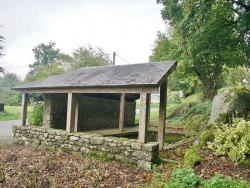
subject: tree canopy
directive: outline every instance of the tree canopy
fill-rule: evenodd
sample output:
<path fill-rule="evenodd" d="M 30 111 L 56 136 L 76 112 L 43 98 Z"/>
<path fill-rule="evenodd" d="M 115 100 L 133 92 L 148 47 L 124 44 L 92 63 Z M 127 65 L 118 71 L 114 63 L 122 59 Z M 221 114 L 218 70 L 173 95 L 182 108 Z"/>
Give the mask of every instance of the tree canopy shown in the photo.
<path fill-rule="evenodd" d="M 205 98 L 212 99 L 217 93 L 221 74 L 226 67 L 236 67 L 236 66 L 249 63 L 247 51 L 250 49 L 242 35 L 240 24 L 235 22 L 236 18 L 234 6 L 232 6 L 232 2 L 224 0 L 220 1 L 214 0 L 187 0 L 183 1 L 175 0 L 159 0 L 158 3 L 162 3 L 164 7 L 162 11 L 162 18 L 174 27 L 174 34 L 170 41 L 166 41 L 164 45 L 173 50 L 168 50 L 168 54 L 173 54 L 174 50 L 180 52 L 178 59 L 184 72 L 188 75 L 193 75 L 198 78 L 202 86 L 204 95 Z M 159 47 L 157 44 L 153 52 L 153 56 L 156 56 L 155 49 Z M 175 47 L 171 43 L 176 42 Z"/>
<path fill-rule="evenodd" d="M 4 55 L 3 49 L 4 49 L 3 43 L 5 39 L 4 37 L 0 35 L 0 57 Z M 4 68 L 2 67 L 0 67 L 0 73 L 4 73 Z"/>
<path fill-rule="evenodd" d="M 99 47 L 94 48 L 90 45 L 82 47 L 79 47 L 73 51 L 72 55 L 63 54 L 60 49 L 56 48 L 56 43 L 50 40 L 49 44 L 42 43 L 38 45 L 32 49 L 35 58 L 35 62 L 29 65 L 30 69 L 25 79 L 25 82 L 28 82 L 48 77 L 54 75 L 60 74 L 67 71 L 83 67 L 102 66 L 108 65 L 112 64 L 108 54 Z"/>
<path fill-rule="evenodd" d="M 11 90 L 11 87 L 13 87 L 20 84 L 21 82 L 20 78 L 14 73 L 8 73 L 3 76 L 5 77 L 0 77 L 0 102 L 4 102 L 7 105 L 15 106 L 17 105 L 21 105 L 21 95 L 19 92 Z"/>
<path fill-rule="evenodd" d="M 86 45 L 88 46 L 79 47 L 73 51 L 72 59 L 73 57 L 72 69 L 75 69 L 83 67 L 103 66 L 113 65 L 112 64 L 112 62 L 109 56 L 110 55 L 105 52 L 104 52 L 102 48 L 98 47 L 94 48 L 94 47 L 90 45 Z"/>

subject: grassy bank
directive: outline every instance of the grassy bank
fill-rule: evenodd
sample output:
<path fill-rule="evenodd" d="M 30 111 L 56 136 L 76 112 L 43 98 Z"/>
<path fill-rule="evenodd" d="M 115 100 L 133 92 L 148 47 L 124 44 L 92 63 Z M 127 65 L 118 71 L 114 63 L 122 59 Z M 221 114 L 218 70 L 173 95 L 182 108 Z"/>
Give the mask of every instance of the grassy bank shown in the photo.
<path fill-rule="evenodd" d="M 21 113 L 21 106 L 5 106 L 4 108 L 4 112 L 0 112 L 0 121 L 11 120 L 13 120 L 20 119 Z M 27 114 L 28 118 L 32 109 L 32 107 L 28 107 Z"/>

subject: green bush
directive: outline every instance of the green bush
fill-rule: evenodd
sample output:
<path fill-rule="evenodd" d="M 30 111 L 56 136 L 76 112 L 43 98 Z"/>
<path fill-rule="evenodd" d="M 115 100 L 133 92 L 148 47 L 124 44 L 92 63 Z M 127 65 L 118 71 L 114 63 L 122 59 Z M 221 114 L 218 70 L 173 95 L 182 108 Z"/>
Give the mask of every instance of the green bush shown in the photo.
<path fill-rule="evenodd" d="M 221 123 L 219 124 L 215 124 L 214 137 L 215 135 L 214 141 L 209 143 L 209 147 L 213 150 L 216 155 L 225 155 L 227 154 L 230 158 L 231 160 L 236 161 L 240 161 L 245 159 L 246 155 L 246 154 L 250 154 L 250 121 L 245 121 L 244 119 L 240 118 L 234 118 L 233 117 L 231 125 L 230 123 L 225 124 Z"/>
<path fill-rule="evenodd" d="M 33 125 L 41 126 L 43 122 L 43 114 L 44 104 L 42 103 L 35 103 L 33 109 L 33 111 L 31 113 L 31 117 L 29 122 L 32 126 Z"/>
<path fill-rule="evenodd" d="M 223 176 L 224 175 L 218 174 L 211 178 L 211 180 L 204 184 L 204 188 L 249 188 L 250 186 L 247 181 L 243 180 L 233 180 L 232 178 Z"/>
<path fill-rule="evenodd" d="M 199 176 L 194 173 L 192 169 L 176 169 L 172 174 L 170 181 L 165 184 L 165 188 L 191 188 L 200 187 L 202 184 L 203 179 Z"/>
<path fill-rule="evenodd" d="M 192 169 L 177 169 L 172 173 L 171 177 L 170 181 L 169 181 L 165 184 L 165 188 L 250 188 L 250 186 L 247 181 L 239 179 L 237 180 L 233 180 L 232 178 L 223 176 L 223 175 L 218 174 L 213 177 L 209 180 L 207 181 L 203 179 L 201 175 L 196 175 Z"/>

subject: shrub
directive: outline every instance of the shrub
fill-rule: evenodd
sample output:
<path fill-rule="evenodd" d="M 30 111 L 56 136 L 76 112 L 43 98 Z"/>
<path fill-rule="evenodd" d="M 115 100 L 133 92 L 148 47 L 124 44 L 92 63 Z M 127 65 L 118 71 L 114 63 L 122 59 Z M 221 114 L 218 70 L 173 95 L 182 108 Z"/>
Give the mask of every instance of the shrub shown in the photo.
<path fill-rule="evenodd" d="M 194 173 L 192 169 L 176 169 L 172 174 L 170 181 L 165 184 L 165 188 L 190 188 L 201 187 L 199 186 L 203 184 L 202 183 L 203 179 L 199 176 Z"/>
<path fill-rule="evenodd" d="M 240 118 L 234 118 L 233 117 L 231 125 L 230 123 L 222 124 L 224 123 L 216 124 L 215 125 L 214 135 L 215 137 L 214 141 L 209 143 L 209 147 L 213 150 L 216 155 L 223 155 L 227 154 L 230 158 L 231 160 L 236 161 L 240 161 L 245 159 L 246 155 L 246 154 L 250 154 L 250 121 L 245 121 L 244 119 Z"/>
<path fill-rule="evenodd" d="M 41 126 L 43 121 L 43 112 L 44 104 L 42 103 L 34 103 L 33 111 L 31 113 L 31 117 L 29 122 L 32 126 L 33 125 Z"/>
<path fill-rule="evenodd" d="M 250 186 L 247 181 L 243 180 L 233 180 L 232 178 L 223 176 L 224 175 L 218 174 L 216 175 L 209 181 L 205 184 L 204 188 L 220 188 L 224 187 L 231 188 L 249 188 Z"/>
<path fill-rule="evenodd" d="M 246 180 L 236 179 L 238 180 L 233 180 L 232 178 L 223 176 L 224 175 L 218 174 L 216 175 L 209 180 L 207 181 L 203 179 L 201 175 L 196 175 L 193 171 L 192 169 L 177 169 L 172 173 L 170 181 L 165 184 L 165 188 L 201 188 L 199 187 L 208 188 L 240 188 L 250 188 L 250 186 Z"/>

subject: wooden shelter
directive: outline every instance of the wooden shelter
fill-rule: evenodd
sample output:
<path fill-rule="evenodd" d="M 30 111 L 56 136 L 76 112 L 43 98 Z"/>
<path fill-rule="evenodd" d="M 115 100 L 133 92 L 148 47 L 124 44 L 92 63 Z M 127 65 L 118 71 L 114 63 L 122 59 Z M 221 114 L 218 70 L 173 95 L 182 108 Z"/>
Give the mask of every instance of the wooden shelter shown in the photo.
<path fill-rule="evenodd" d="M 63 93 L 67 94 L 67 109 L 66 132 L 72 132 L 77 130 L 78 120 L 79 101 L 77 96 L 80 94 L 90 95 L 99 95 L 105 97 L 118 97 L 120 101 L 119 124 L 119 130 L 123 132 L 124 116 L 124 106 L 126 99 L 134 100 L 140 97 L 140 108 L 139 129 L 138 140 L 144 144 L 146 141 L 147 128 L 150 120 L 150 93 L 158 93 L 160 87 L 160 100 L 159 115 L 158 136 L 159 148 L 162 149 L 164 142 L 167 92 L 167 78 L 175 69 L 177 65 L 177 61 L 165 61 L 163 62 L 123 65 L 99 67 L 90 67 L 82 68 L 69 72 L 29 83 L 11 88 L 15 90 L 22 92 L 22 111 L 21 115 L 22 125 L 25 126 L 27 114 L 28 94 L 34 93 L 49 94 L 57 93 L 55 94 Z"/>

